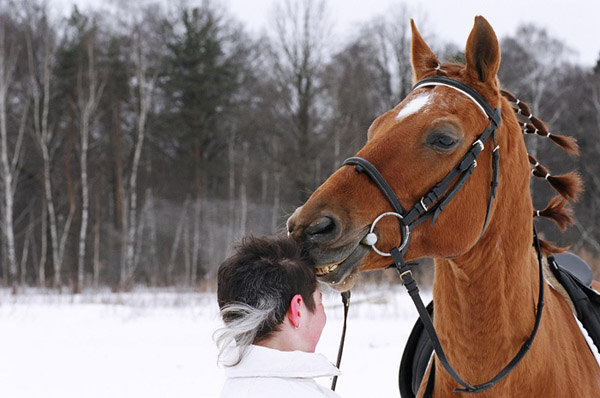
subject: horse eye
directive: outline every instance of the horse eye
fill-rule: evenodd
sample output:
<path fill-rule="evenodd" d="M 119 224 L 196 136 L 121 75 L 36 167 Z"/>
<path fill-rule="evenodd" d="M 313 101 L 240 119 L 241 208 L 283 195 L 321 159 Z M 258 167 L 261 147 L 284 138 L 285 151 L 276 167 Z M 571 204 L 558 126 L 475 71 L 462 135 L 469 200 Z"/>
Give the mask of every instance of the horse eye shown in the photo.
<path fill-rule="evenodd" d="M 442 150 L 448 150 L 453 148 L 457 143 L 457 139 L 449 135 L 441 133 L 434 133 L 427 138 L 427 144 L 435 149 Z"/>

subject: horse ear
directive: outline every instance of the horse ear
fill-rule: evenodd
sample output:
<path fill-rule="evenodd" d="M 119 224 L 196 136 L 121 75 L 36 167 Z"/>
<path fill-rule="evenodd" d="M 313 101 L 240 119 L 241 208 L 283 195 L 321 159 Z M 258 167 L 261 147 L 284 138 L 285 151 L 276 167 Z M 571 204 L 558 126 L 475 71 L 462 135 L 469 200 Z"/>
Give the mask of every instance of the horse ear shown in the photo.
<path fill-rule="evenodd" d="M 412 40 L 411 45 L 411 60 L 413 72 L 413 79 L 415 82 L 420 80 L 437 68 L 438 68 L 440 63 L 435 55 L 419 33 L 413 20 L 411 19 Z"/>
<path fill-rule="evenodd" d="M 495 78 L 500 64 L 500 51 L 497 37 L 493 29 L 486 19 L 481 16 L 477 16 L 472 30 L 467 41 L 465 53 L 467 73 L 482 82 L 488 82 Z"/>

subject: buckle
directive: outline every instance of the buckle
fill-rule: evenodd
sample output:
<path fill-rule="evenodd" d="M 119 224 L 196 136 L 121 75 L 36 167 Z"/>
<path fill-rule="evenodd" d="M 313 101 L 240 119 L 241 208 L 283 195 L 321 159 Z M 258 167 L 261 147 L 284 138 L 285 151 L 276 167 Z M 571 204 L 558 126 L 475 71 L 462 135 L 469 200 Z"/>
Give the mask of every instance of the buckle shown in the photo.
<path fill-rule="evenodd" d="M 402 278 L 403 279 L 405 275 L 406 275 L 410 274 L 412 278 L 412 272 L 411 270 L 407 270 L 401 273 L 400 274 L 400 278 Z"/>

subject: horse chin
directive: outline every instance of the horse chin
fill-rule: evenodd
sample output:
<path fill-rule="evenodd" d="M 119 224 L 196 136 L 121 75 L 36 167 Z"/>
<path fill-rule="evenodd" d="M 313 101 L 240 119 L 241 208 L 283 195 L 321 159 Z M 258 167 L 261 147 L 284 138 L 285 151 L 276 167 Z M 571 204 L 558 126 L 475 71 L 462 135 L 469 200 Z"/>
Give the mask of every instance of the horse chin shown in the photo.
<path fill-rule="evenodd" d="M 359 272 L 359 267 L 363 260 L 370 251 L 370 247 L 359 243 L 350 253 L 349 255 L 338 262 L 328 265 L 315 265 L 317 276 L 319 281 L 327 284 L 336 290 L 341 292 L 349 290 L 353 287 L 357 280 Z"/>

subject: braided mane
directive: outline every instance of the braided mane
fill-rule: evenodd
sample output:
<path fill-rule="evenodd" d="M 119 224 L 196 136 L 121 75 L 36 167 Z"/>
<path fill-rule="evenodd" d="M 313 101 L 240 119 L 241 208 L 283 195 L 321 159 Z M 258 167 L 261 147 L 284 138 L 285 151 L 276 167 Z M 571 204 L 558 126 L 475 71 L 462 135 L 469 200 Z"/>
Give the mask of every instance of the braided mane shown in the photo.
<path fill-rule="evenodd" d="M 558 194 L 552 198 L 543 210 L 533 210 L 533 217 L 543 217 L 551 220 L 556 223 L 559 228 L 564 231 L 568 225 L 573 225 L 574 221 L 572 217 L 573 212 L 569 202 L 575 202 L 583 189 L 583 184 L 580 175 L 573 171 L 560 175 L 554 175 L 533 156 L 528 154 L 529 162 L 532 167 L 532 176 L 546 180 Z M 510 102 L 515 113 L 525 120 L 518 122 L 524 134 L 532 134 L 549 139 L 563 149 L 570 155 L 579 156 L 579 150 L 576 139 L 572 137 L 550 133 L 545 123 L 533 115 L 528 104 L 521 101 L 513 94 L 506 90 L 501 90 L 501 95 Z M 563 252 L 567 248 L 559 248 L 548 242 L 540 239 L 541 247 L 546 254 Z"/>

